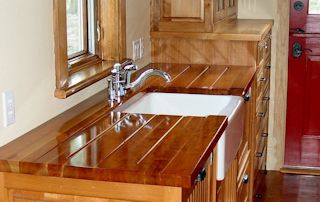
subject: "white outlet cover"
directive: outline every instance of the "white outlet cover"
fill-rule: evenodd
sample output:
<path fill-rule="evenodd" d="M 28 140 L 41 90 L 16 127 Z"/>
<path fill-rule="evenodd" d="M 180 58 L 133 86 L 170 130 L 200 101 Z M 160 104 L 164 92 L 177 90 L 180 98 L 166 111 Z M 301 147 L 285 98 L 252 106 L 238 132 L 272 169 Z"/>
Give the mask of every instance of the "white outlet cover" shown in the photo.
<path fill-rule="evenodd" d="M 3 122 L 4 127 L 7 127 L 15 123 L 15 104 L 14 93 L 11 91 L 6 91 L 2 93 L 2 98 L 3 114 L 3 118 L 4 124 Z"/>
<path fill-rule="evenodd" d="M 133 55 L 132 59 L 135 61 L 139 59 L 140 59 L 140 39 L 138 40 L 133 41 Z"/>
<path fill-rule="evenodd" d="M 143 58 L 144 54 L 144 39 L 142 38 L 140 38 L 140 59 Z"/>

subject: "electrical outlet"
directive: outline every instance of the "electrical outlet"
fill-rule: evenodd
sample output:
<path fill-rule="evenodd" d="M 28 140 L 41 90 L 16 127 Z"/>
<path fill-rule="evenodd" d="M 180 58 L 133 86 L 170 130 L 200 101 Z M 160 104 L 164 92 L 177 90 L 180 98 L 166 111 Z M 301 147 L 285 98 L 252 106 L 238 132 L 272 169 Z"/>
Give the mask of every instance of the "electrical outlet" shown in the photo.
<path fill-rule="evenodd" d="M 143 58 L 144 54 L 144 39 L 142 38 L 140 38 L 140 59 Z"/>
<path fill-rule="evenodd" d="M 15 106 L 14 93 L 11 91 L 7 91 L 2 93 L 3 112 L 4 127 L 7 127 L 15 123 Z"/>
<path fill-rule="evenodd" d="M 138 40 L 133 41 L 133 55 L 132 59 L 135 61 L 140 59 L 140 54 L 141 56 L 140 49 L 141 51 L 140 44 L 140 39 Z"/>

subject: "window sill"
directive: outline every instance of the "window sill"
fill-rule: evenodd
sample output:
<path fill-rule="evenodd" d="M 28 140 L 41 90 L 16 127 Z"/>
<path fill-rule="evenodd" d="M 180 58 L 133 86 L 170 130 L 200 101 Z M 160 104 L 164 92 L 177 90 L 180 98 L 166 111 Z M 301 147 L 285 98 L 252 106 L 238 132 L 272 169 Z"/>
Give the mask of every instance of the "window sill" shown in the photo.
<path fill-rule="evenodd" d="M 112 61 L 103 61 L 95 64 L 91 64 L 91 65 L 76 72 L 72 73 L 71 73 L 65 86 L 62 87 L 55 90 L 55 97 L 59 98 L 60 99 L 64 99 L 83 89 L 104 78 L 105 78 L 111 74 L 112 65 L 116 62 Z"/>

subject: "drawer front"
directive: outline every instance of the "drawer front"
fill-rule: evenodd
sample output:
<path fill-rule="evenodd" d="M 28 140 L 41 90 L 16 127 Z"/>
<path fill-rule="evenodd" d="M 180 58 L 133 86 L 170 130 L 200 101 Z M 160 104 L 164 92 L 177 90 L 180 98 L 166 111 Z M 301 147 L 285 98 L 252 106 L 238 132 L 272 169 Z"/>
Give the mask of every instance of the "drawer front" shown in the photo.
<path fill-rule="evenodd" d="M 249 148 L 249 144 L 246 140 L 245 144 L 242 144 L 239 150 L 237 155 L 238 163 L 238 177 L 237 175 L 238 179 L 242 173 L 245 166 L 249 158 L 250 152 Z"/>
<path fill-rule="evenodd" d="M 264 144 L 265 146 L 262 151 L 262 155 L 258 157 L 257 156 L 255 157 L 254 166 L 254 180 L 259 173 L 262 174 L 266 169 L 267 148 L 266 143 Z M 266 140 L 267 139 L 263 140 L 266 141 Z"/>
<path fill-rule="evenodd" d="M 241 172 L 240 180 L 238 180 L 237 189 L 237 201 L 240 202 L 244 202 L 249 201 L 249 181 L 252 180 L 249 173 L 250 173 L 249 161 L 250 160 L 246 161 L 245 169 L 244 170 L 242 174 Z"/>
<path fill-rule="evenodd" d="M 268 121 L 266 118 L 263 123 L 263 126 L 256 135 L 255 148 L 255 156 L 258 157 L 262 156 L 263 151 L 266 146 L 268 135 Z"/>
<path fill-rule="evenodd" d="M 258 43 L 257 52 L 257 65 L 260 65 L 263 60 L 265 60 L 265 61 L 270 57 L 271 53 L 271 33 L 268 33 L 265 38 Z"/>
<path fill-rule="evenodd" d="M 257 90 L 258 96 L 257 94 L 257 99 L 260 99 L 262 95 L 269 86 L 270 84 L 270 63 L 267 63 L 267 64 L 260 68 L 258 71 L 256 79 L 257 81 Z"/>
<path fill-rule="evenodd" d="M 265 123 L 268 119 L 269 107 L 269 87 L 268 87 L 259 99 L 258 98 L 256 109 L 256 127 L 255 134 L 260 132 L 258 131 L 260 130 L 265 126 L 263 125 L 268 125 Z"/>

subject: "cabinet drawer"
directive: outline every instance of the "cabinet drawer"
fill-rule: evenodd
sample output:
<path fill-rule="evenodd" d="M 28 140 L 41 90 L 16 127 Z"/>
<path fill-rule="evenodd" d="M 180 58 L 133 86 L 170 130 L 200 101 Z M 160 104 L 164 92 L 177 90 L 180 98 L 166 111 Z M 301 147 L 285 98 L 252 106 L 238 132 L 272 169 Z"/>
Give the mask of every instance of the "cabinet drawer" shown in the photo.
<path fill-rule="evenodd" d="M 256 79 L 257 81 L 257 96 L 258 100 L 262 95 L 262 92 L 263 94 L 268 87 L 269 89 L 270 81 L 270 63 L 267 63 L 267 64 L 260 68 L 258 71 Z"/>
<path fill-rule="evenodd" d="M 237 155 L 238 163 L 238 177 L 237 175 L 238 179 L 242 173 L 246 163 L 248 159 L 250 154 L 249 145 L 248 141 L 245 141 L 245 144 L 242 144 L 239 150 Z"/>
<path fill-rule="evenodd" d="M 268 33 L 265 38 L 258 43 L 257 52 L 257 65 L 260 65 L 263 60 L 265 60 L 265 61 L 270 57 L 271 51 L 271 33 Z"/>
<path fill-rule="evenodd" d="M 266 145 L 268 136 L 268 121 L 264 121 L 264 127 L 260 130 L 259 131 L 256 135 L 255 150 L 255 156 L 258 157 L 262 155 L 263 150 Z"/>
<path fill-rule="evenodd" d="M 268 87 L 259 99 L 258 98 L 256 109 L 256 127 L 255 134 L 260 132 L 259 131 L 265 126 L 263 125 L 267 125 L 268 118 L 269 108 L 269 89 Z"/>
<path fill-rule="evenodd" d="M 259 172 L 260 173 L 263 173 L 265 171 L 266 167 L 267 148 L 267 144 L 265 144 L 265 146 L 262 151 L 262 155 L 258 157 L 255 157 L 254 164 L 254 176 L 257 176 Z"/>
<path fill-rule="evenodd" d="M 269 114 L 268 107 L 268 103 L 264 105 L 262 105 L 264 106 L 260 108 L 256 114 L 256 129 L 254 134 L 256 134 L 260 131 L 264 124 L 268 119 L 268 112 Z"/>
<path fill-rule="evenodd" d="M 249 159 L 246 163 L 245 168 L 243 172 L 238 180 L 237 187 L 237 201 L 242 202 L 250 201 L 249 200 L 249 181 L 252 180 L 250 176 L 250 174 Z"/>

